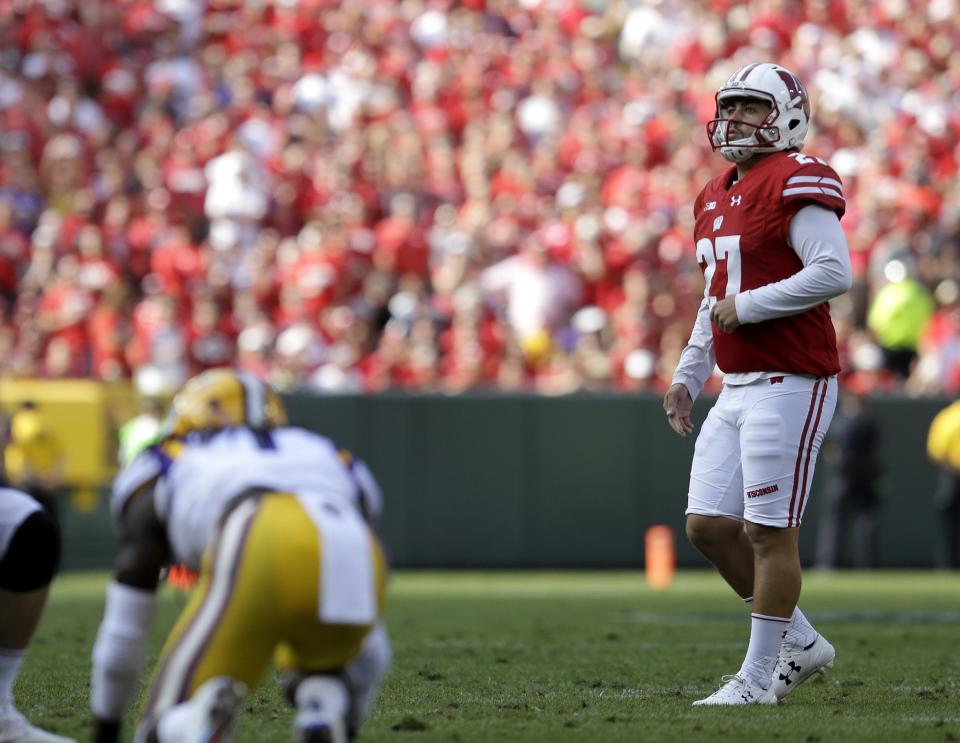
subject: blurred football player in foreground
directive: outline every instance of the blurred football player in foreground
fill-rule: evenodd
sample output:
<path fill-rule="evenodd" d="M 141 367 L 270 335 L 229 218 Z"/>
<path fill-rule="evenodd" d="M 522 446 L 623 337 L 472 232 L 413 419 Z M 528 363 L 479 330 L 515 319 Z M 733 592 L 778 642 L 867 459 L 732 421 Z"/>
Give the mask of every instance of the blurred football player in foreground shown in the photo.
<path fill-rule="evenodd" d="M 751 639 L 742 666 L 713 694 L 694 703 L 698 705 L 775 704 L 812 675 L 834 664 L 835 650 L 812 626 L 797 606 L 801 585 L 798 532 L 811 487 L 817 455 L 836 406 L 839 357 L 828 301 L 850 289 L 850 258 L 840 219 L 846 209 L 841 179 L 825 161 L 800 153 L 811 118 L 807 91 L 792 72 L 772 63 L 755 63 L 736 71 L 716 93 L 716 114 L 707 127 L 711 145 L 733 164 L 707 184 L 694 203 L 696 256 L 705 276 L 705 296 L 663 404 L 670 425 L 681 436 L 692 432 L 692 404 L 717 365 L 725 373 L 723 387 L 698 436 L 691 470 L 687 512 L 687 535 L 752 609 Z"/>
<path fill-rule="evenodd" d="M 121 527 L 122 542 L 94 650 L 91 692 L 95 742 L 116 743 L 126 708 L 137 690 L 161 567 L 173 561 L 200 571 L 200 581 L 165 645 L 134 740 L 143 743 L 228 741 L 244 694 L 255 685 L 273 657 L 285 676 L 285 691 L 296 708 L 294 741 L 345 741 L 354 735 L 368 710 L 391 657 L 389 643 L 381 622 L 386 568 L 383 552 L 370 523 L 381 509 L 380 491 L 365 464 L 337 450 L 330 440 L 287 424 L 283 404 L 273 390 L 251 375 L 221 369 L 208 371 L 188 381 L 172 400 L 168 435 L 138 455 L 115 479 L 111 508 Z"/>
<path fill-rule="evenodd" d="M 12 691 L 29 643 L 38 624 L 46 601 L 50 583 L 58 567 L 61 547 L 59 529 L 52 515 L 33 497 L 14 489 L 0 487 L 0 740 L 4 743 L 75 743 L 72 739 L 52 734 L 31 725 L 14 706 Z"/>

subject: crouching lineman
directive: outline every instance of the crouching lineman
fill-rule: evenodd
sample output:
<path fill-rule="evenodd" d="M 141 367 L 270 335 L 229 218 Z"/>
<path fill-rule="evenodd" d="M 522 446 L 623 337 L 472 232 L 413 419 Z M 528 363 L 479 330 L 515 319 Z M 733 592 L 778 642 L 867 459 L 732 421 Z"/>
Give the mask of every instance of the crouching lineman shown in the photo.
<path fill-rule="evenodd" d="M 12 690 L 29 643 L 38 624 L 47 598 L 49 586 L 58 566 L 60 554 L 60 534 L 55 521 L 33 497 L 13 489 L 0 487 L 0 742 L 5 743 L 76 743 L 72 739 L 52 734 L 29 724 L 13 703 Z"/>
<path fill-rule="evenodd" d="M 122 544 L 94 649 L 91 696 L 95 742 L 114 743 L 142 667 L 161 566 L 173 561 L 200 570 L 199 582 L 166 643 L 135 738 L 139 743 L 229 741 L 243 694 L 255 685 L 272 657 L 285 674 L 287 695 L 296 708 L 295 741 L 344 741 L 353 736 L 371 704 L 390 657 L 389 643 L 381 623 L 386 567 L 382 549 L 368 522 L 380 511 L 380 491 L 365 465 L 339 452 L 329 439 L 286 425 L 285 411 L 277 394 L 251 375 L 219 369 L 192 378 L 173 399 L 166 437 L 137 456 L 115 479 L 111 506 L 122 530 Z"/>

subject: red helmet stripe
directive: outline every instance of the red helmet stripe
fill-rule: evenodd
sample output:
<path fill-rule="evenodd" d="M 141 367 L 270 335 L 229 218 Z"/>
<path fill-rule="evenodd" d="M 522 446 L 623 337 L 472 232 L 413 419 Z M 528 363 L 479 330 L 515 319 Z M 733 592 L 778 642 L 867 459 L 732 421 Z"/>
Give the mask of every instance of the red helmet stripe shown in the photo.
<path fill-rule="evenodd" d="M 753 63 L 744 68 L 742 72 L 737 81 L 740 82 L 744 82 L 751 71 L 759 65 L 759 63 Z"/>

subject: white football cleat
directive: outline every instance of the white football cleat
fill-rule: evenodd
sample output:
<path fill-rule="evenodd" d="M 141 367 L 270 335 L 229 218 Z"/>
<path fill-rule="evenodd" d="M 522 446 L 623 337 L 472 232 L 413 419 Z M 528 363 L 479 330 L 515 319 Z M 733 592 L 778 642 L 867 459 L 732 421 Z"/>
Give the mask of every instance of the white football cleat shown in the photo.
<path fill-rule="evenodd" d="M 297 713 L 294 723 L 294 743 L 348 743 L 345 718 L 349 703 L 348 693 L 345 684 L 338 679 L 328 676 L 312 676 L 303 680 L 297 688 L 295 696 Z"/>
<path fill-rule="evenodd" d="M 78 743 L 75 739 L 57 735 L 43 730 L 30 724 L 22 714 L 11 705 L 7 705 L 0 712 L 0 743 Z"/>
<path fill-rule="evenodd" d="M 815 673 L 824 674 L 827 668 L 833 667 L 836 653 L 834 648 L 822 635 L 818 635 L 814 642 L 806 647 L 801 647 L 784 642 L 774 670 L 772 687 L 778 699 L 784 698 Z"/>
<path fill-rule="evenodd" d="M 245 685 L 228 677 L 216 677 L 209 680 L 197 689 L 190 699 L 169 709 L 161 715 L 156 727 L 156 734 L 160 743 L 225 743 L 231 740 L 232 732 L 236 724 L 239 710 L 246 691 Z"/>
<path fill-rule="evenodd" d="M 777 697 L 772 688 L 764 689 L 739 673 L 734 675 L 727 675 L 722 677 L 724 684 L 716 691 L 708 697 L 693 702 L 693 706 L 725 706 L 758 704 L 775 705 L 778 701 Z"/>

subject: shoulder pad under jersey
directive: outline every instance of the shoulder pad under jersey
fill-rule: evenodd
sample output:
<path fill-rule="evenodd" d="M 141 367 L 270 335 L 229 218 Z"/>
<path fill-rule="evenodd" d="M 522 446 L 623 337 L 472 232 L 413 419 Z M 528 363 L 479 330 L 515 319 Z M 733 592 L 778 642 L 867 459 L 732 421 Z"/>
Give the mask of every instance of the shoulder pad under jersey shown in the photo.
<path fill-rule="evenodd" d="M 111 513 L 115 520 L 119 519 L 132 496 L 144 487 L 152 484 L 166 473 L 170 466 L 183 450 L 184 443 L 175 439 L 166 439 L 143 450 L 117 475 L 113 483 L 111 501 Z"/>
<path fill-rule="evenodd" d="M 787 158 L 788 164 L 785 169 L 781 197 L 784 204 L 796 204 L 798 209 L 803 204 L 814 203 L 835 212 L 841 218 L 845 211 L 845 201 L 842 182 L 839 175 L 823 159 L 792 152 Z"/>

